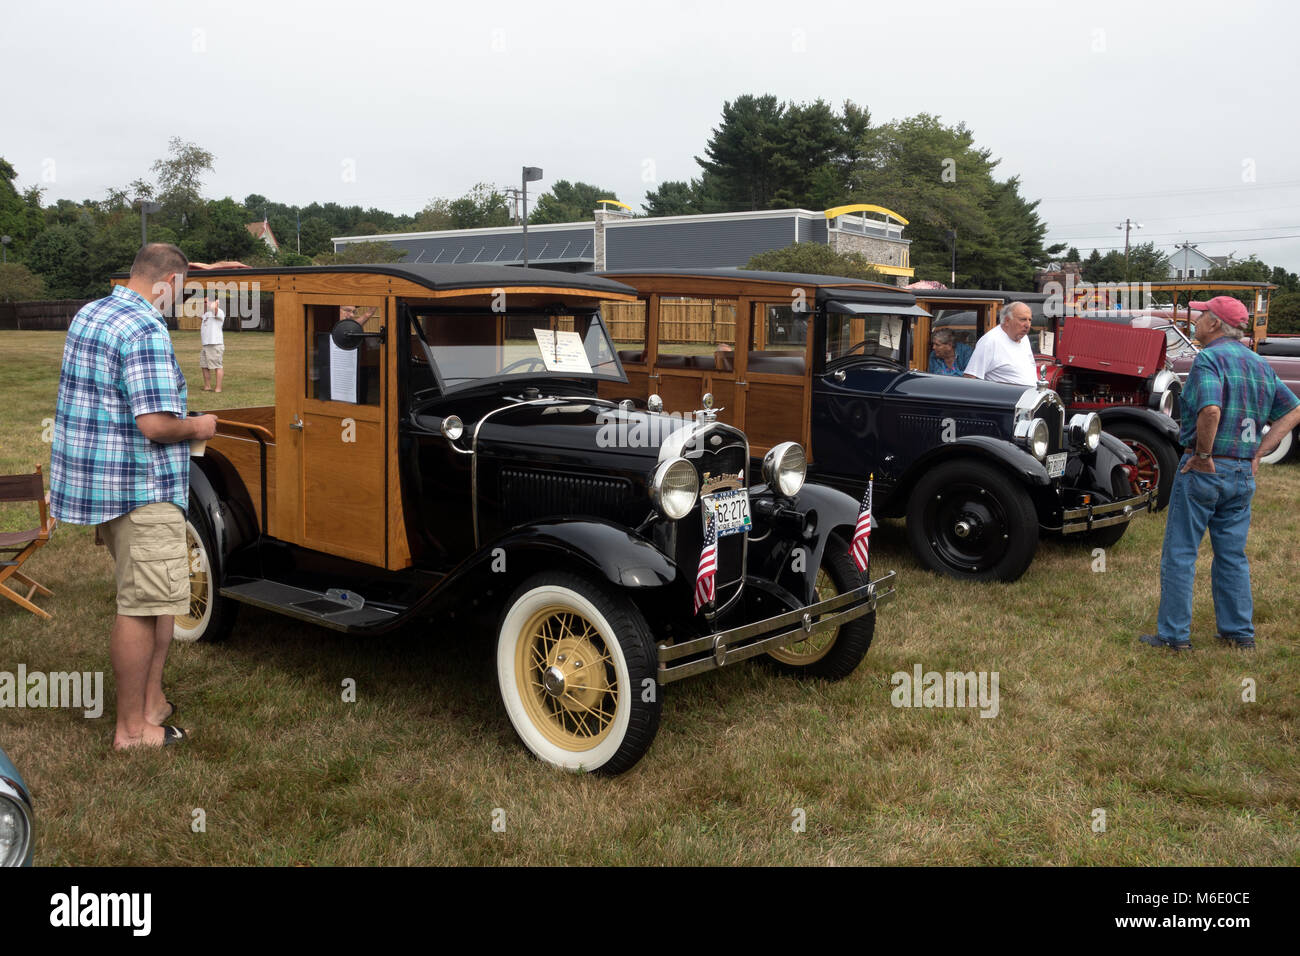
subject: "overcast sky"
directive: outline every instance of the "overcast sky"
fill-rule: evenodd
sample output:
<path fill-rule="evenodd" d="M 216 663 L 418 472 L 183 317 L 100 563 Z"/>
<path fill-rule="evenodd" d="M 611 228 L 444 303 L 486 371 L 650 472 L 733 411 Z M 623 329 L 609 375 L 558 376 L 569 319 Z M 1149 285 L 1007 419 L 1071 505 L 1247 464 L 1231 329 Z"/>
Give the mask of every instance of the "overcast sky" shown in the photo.
<path fill-rule="evenodd" d="M 1128 216 L 1144 225 L 1134 238 L 1168 248 L 1187 238 L 1214 256 L 1232 251 L 1300 271 L 1299 5 L 1280 2 L 1081 3 L 842 2 L 647 3 L 431 2 L 103 2 L 11 3 L 0 17 L 0 153 L 19 170 L 19 186 L 44 185 L 46 200 L 96 198 L 143 175 L 176 135 L 209 149 L 217 159 L 206 193 L 241 199 L 254 192 L 288 204 L 333 201 L 414 213 L 435 196 L 456 197 L 480 181 L 517 186 L 521 164 L 544 167 L 538 191 L 560 178 L 608 186 L 635 207 L 656 181 L 690 178 L 724 101 L 749 92 L 789 100 L 855 101 L 879 123 L 925 111 L 968 126 L 1039 206 L 1051 234 L 1084 250 L 1124 246 L 1115 225 Z"/>

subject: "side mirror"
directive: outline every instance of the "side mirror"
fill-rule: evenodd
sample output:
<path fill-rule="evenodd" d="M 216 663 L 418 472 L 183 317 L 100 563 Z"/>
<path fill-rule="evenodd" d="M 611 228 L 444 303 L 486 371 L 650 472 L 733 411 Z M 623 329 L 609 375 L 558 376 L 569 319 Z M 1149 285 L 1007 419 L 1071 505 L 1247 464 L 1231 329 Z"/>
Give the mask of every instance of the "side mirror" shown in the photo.
<path fill-rule="evenodd" d="M 353 351 L 359 348 L 362 341 L 368 338 L 376 338 L 381 342 L 386 342 L 386 327 L 382 327 L 376 332 L 364 332 L 362 324 L 353 319 L 342 319 L 335 324 L 330 333 L 334 345 L 343 351 Z"/>
<path fill-rule="evenodd" d="M 337 322 L 331 330 L 331 338 L 336 347 L 345 351 L 354 351 L 359 347 L 365 335 L 362 325 L 354 319 L 344 319 Z"/>

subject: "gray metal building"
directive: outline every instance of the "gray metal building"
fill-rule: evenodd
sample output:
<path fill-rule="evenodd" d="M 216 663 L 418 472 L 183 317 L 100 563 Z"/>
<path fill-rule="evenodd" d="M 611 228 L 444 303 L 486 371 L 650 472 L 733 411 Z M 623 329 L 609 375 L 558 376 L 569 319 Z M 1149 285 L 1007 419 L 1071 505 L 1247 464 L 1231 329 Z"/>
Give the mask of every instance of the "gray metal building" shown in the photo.
<path fill-rule="evenodd" d="M 913 275 L 909 259 L 910 242 L 901 235 L 907 220 L 882 207 L 859 204 L 822 211 L 792 209 L 639 219 L 621 211 L 597 209 L 592 221 L 528 226 L 528 259 L 531 266 L 578 272 L 639 268 L 705 268 L 742 266 L 756 253 L 788 247 L 796 242 L 820 242 L 843 252 L 860 252 L 882 272 L 904 285 Z M 383 241 L 408 251 L 403 263 L 520 265 L 523 261 L 523 238 L 520 226 L 332 238 L 336 252 L 350 243 Z"/>

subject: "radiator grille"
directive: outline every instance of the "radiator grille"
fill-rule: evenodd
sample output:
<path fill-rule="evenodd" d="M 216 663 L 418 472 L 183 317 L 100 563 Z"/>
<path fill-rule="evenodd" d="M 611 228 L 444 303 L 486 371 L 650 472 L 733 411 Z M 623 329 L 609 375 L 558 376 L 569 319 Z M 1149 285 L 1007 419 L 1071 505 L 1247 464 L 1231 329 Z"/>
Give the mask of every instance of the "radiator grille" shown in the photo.
<path fill-rule="evenodd" d="M 508 468 L 501 471 L 500 492 L 503 513 L 508 524 L 520 524 L 545 518 L 567 516 L 599 517 L 627 523 L 632 503 L 632 486 L 630 480 L 526 469 Z"/>

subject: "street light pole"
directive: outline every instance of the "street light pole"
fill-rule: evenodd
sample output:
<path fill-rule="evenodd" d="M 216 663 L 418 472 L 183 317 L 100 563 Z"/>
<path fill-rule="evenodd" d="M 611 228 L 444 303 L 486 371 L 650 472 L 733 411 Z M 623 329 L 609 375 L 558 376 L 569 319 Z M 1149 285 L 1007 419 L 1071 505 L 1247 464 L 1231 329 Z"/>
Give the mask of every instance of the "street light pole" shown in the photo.
<path fill-rule="evenodd" d="M 0 236 L 0 246 L 3 250 L 3 263 L 7 265 L 7 247 L 13 241 L 10 235 Z"/>
<path fill-rule="evenodd" d="M 160 203 L 151 202 L 142 198 L 137 201 L 141 211 L 141 229 L 142 239 L 141 243 L 142 249 L 147 243 L 147 215 L 160 211 L 162 207 Z"/>
<path fill-rule="evenodd" d="M 543 173 L 542 168 L 525 166 L 522 170 L 522 201 L 523 267 L 528 268 L 527 216 L 527 182 L 536 181 L 542 179 Z"/>
<path fill-rule="evenodd" d="M 1116 226 L 1116 230 L 1123 229 L 1125 233 L 1125 256 L 1124 279 L 1127 284 L 1129 277 L 1130 230 L 1143 228 L 1142 223 L 1136 223 L 1126 217 L 1123 223 Z"/>
<path fill-rule="evenodd" d="M 957 234 L 955 230 L 947 230 L 946 236 L 951 248 L 951 260 L 950 287 L 955 288 L 956 241 Z"/>

